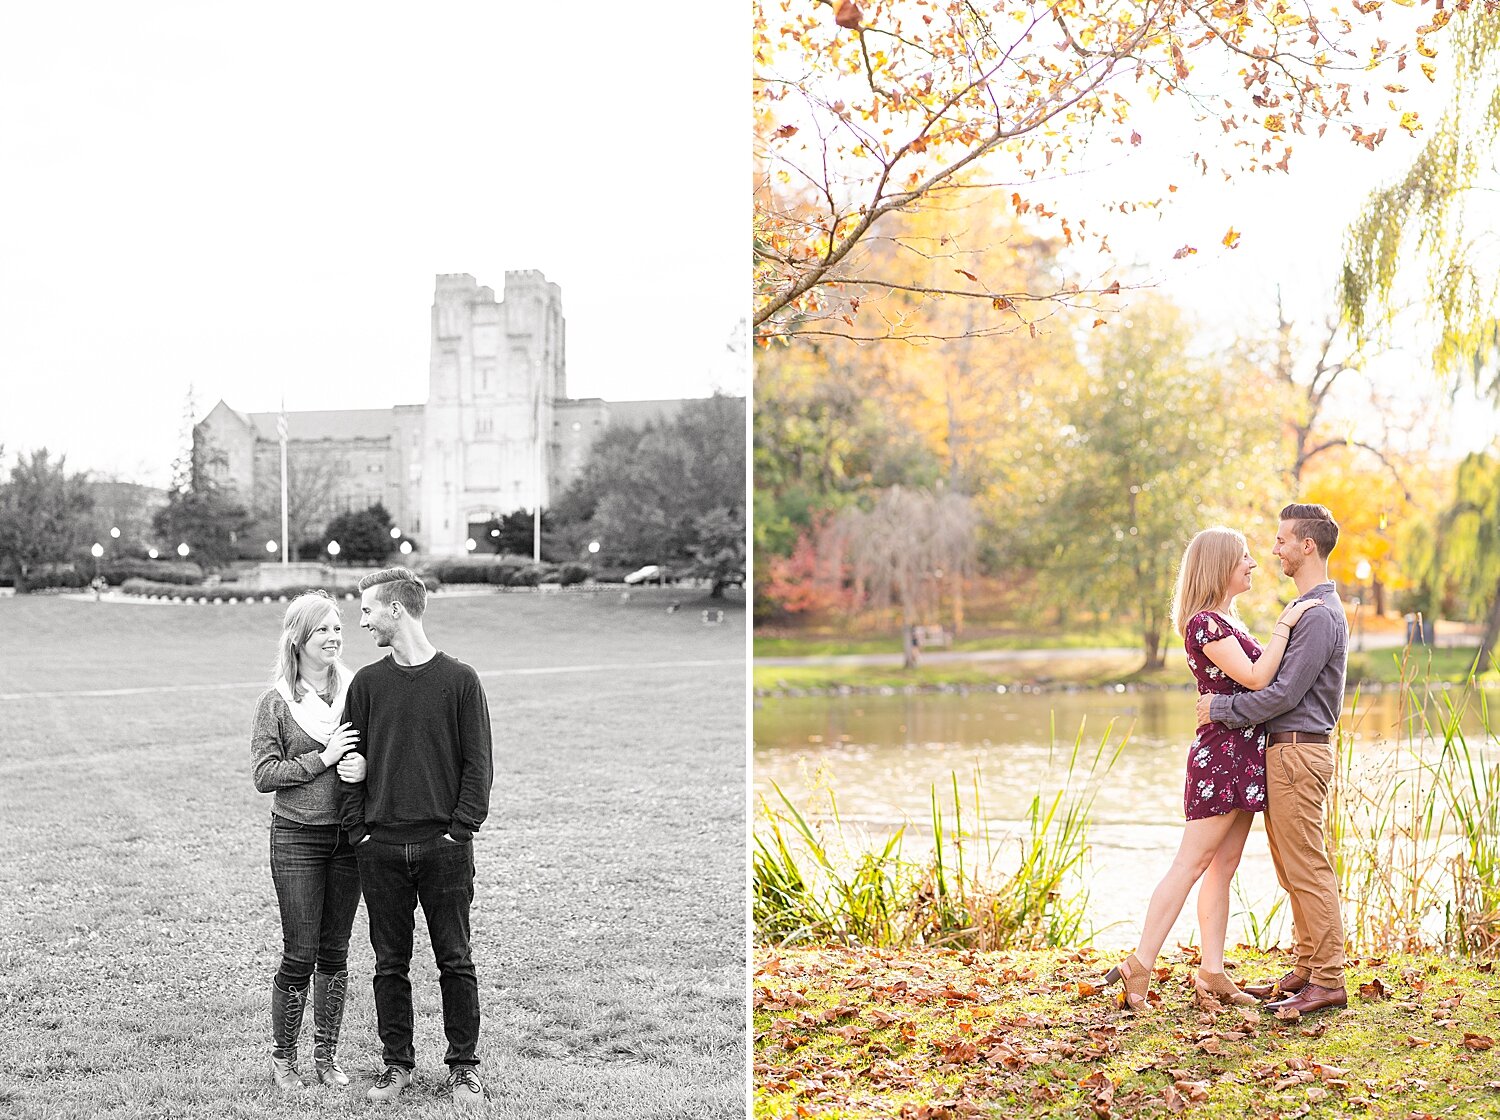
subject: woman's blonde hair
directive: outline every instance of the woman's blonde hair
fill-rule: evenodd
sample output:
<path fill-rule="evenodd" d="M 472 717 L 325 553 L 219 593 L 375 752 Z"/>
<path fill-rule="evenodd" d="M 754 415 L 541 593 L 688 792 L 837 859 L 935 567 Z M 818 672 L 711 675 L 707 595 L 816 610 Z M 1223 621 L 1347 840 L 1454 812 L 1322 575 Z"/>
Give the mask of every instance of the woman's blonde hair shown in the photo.
<path fill-rule="evenodd" d="M 1178 572 L 1172 609 L 1172 623 L 1178 634 L 1184 636 L 1187 623 L 1200 611 L 1216 607 L 1225 597 L 1233 571 L 1248 550 L 1246 539 L 1239 531 L 1225 527 L 1211 527 L 1196 534 L 1185 549 Z M 1231 601 L 1229 614 L 1238 621 L 1237 609 Z"/>
<path fill-rule="evenodd" d="M 337 604 L 323 591 L 314 591 L 301 594 L 292 600 L 285 613 L 273 677 L 273 681 L 285 681 L 294 701 L 300 701 L 306 692 L 300 678 L 300 664 L 303 646 L 318 625 L 331 613 L 337 618 L 339 614 Z M 332 674 L 329 679 L 330 693 L 337 680 Z M 332 669 L 335 673 L 340 662 L 336 659 Z"/>

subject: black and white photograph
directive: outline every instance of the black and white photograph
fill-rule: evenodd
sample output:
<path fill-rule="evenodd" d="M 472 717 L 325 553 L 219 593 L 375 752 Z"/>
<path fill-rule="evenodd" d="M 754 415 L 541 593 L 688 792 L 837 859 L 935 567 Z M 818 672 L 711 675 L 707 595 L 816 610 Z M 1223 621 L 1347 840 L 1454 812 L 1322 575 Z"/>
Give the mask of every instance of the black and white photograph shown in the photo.
<path fill-rule="evenodd" d="M 339 1115 L 664 1118 L 739 1118 L 747 1110 L 747 493 L 750 359 L 742 256 L 748 81 L 741 14 L 693 7 L 508 6 L 461 2 L 430 6 L 105 4 L 9 11 L 0 56 L 0 149 L 7 169 L 0 251 L 0 1049 L 0 1114 L 19 1118 Z"/>

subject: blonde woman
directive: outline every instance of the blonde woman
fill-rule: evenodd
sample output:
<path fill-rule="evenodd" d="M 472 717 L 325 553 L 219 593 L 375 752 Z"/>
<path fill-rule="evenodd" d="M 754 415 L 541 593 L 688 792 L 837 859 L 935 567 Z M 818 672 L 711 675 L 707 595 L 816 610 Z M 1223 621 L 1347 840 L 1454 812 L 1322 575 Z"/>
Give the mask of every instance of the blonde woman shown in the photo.
<path fill-rule="evenodd" d="M 279 905 L 283 936 L 282 959 L 272 982 L 272 1081 L 284 1091 L 303 1087 L 297 1066 L 297 1042 L 310 987 L 314 1011 L 314 1066 L 319 1082 L 343 1087 L 349 1080 L 335 1060 L 347 982 L 347 958 L 352 925 L 360 897 L 360 881 L 356 854 L 339 824 L 341 760 L 358 744 L 358 734 L 340 720 L 352 673 L 341 664 L 342 626 L 336 603 L 321 591 L 295 597 L 285 612 L 272 687 L 259 698 L 251 741 L 255 789 L 274 794 L 270 824 L 270 867 Z"/>
<path fill-rule="evenodd" d="M 1138 1011 L 1147 1009 L 1148 986 L 1157 956 L 1193 885 L 1201 879 L 1197 905 L 1202 959 L 1194 979 L 1196 998 L 1248 1006 L 1257 1002 L 1224 975 L 1224 951 L 1231 883 L 1255 814 L 1266 809 L 1265 734 L 1261 725 L 1232 730 L 1212 721 L 1199 727 L 1188 756 L 1184 805 L 1186 825 L 1173 863 L 1152 894 L 1137 949 L 1103 978 L 1106 984 L 1123 981 L 1120 1006 Z M 1200 694 L 1260 691 L 1275 677 L 1293 626 L 1318 600 L 1294 603 L 1281 614 L 1264 649 L 1243 627 L 1233 600 L 1249 589 L 1256 566 L 1241 532 L 1221 527 L 1200 531 L 1187 546 L 1179 569 L 1172 614 Z"/>

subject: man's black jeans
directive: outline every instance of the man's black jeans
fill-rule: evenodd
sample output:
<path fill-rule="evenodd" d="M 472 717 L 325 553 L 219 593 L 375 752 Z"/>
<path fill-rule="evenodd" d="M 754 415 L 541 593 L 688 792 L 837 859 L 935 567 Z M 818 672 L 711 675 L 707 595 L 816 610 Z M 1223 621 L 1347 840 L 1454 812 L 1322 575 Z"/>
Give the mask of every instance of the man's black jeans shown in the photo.
<path fill-rule="evenodd" d="M 408 974 L 412 954 L 415 907 L 420 901 L 438 969 L 448 1050 L 443 1060 L 449 1065 L 478 1065 L 477 1048 L 480 1018 L 477 979 L 470 948 L 470 907 L 473 897 L 474 869 L 472 842 L 457 843 L 440 836 L 417 844 L 386 844 L 372 838 L 356 846 L 375 959 L 373 989 L 384 1062 L 411 1070 L 415 1067 L 411 987 Z"/>

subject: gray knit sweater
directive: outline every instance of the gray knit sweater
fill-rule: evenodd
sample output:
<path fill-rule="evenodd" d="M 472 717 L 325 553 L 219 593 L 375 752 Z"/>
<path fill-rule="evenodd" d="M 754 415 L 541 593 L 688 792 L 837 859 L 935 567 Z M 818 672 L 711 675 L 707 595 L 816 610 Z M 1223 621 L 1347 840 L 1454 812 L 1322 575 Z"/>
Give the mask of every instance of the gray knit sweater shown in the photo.
<path fill-rule="evenodd" d="M 253 774 L 256 789 L 263 793 L 274 793 L 272 810 L 276 815 L 302 824 L 326 825 L 339 823 L 340 783 L 336 768 L 325 767 L 319 753 L 324 747 L 305 732 L 293 717 L 285 700 L 273 687 L 261 695 L 256 711 L 251 742 Z"/>

